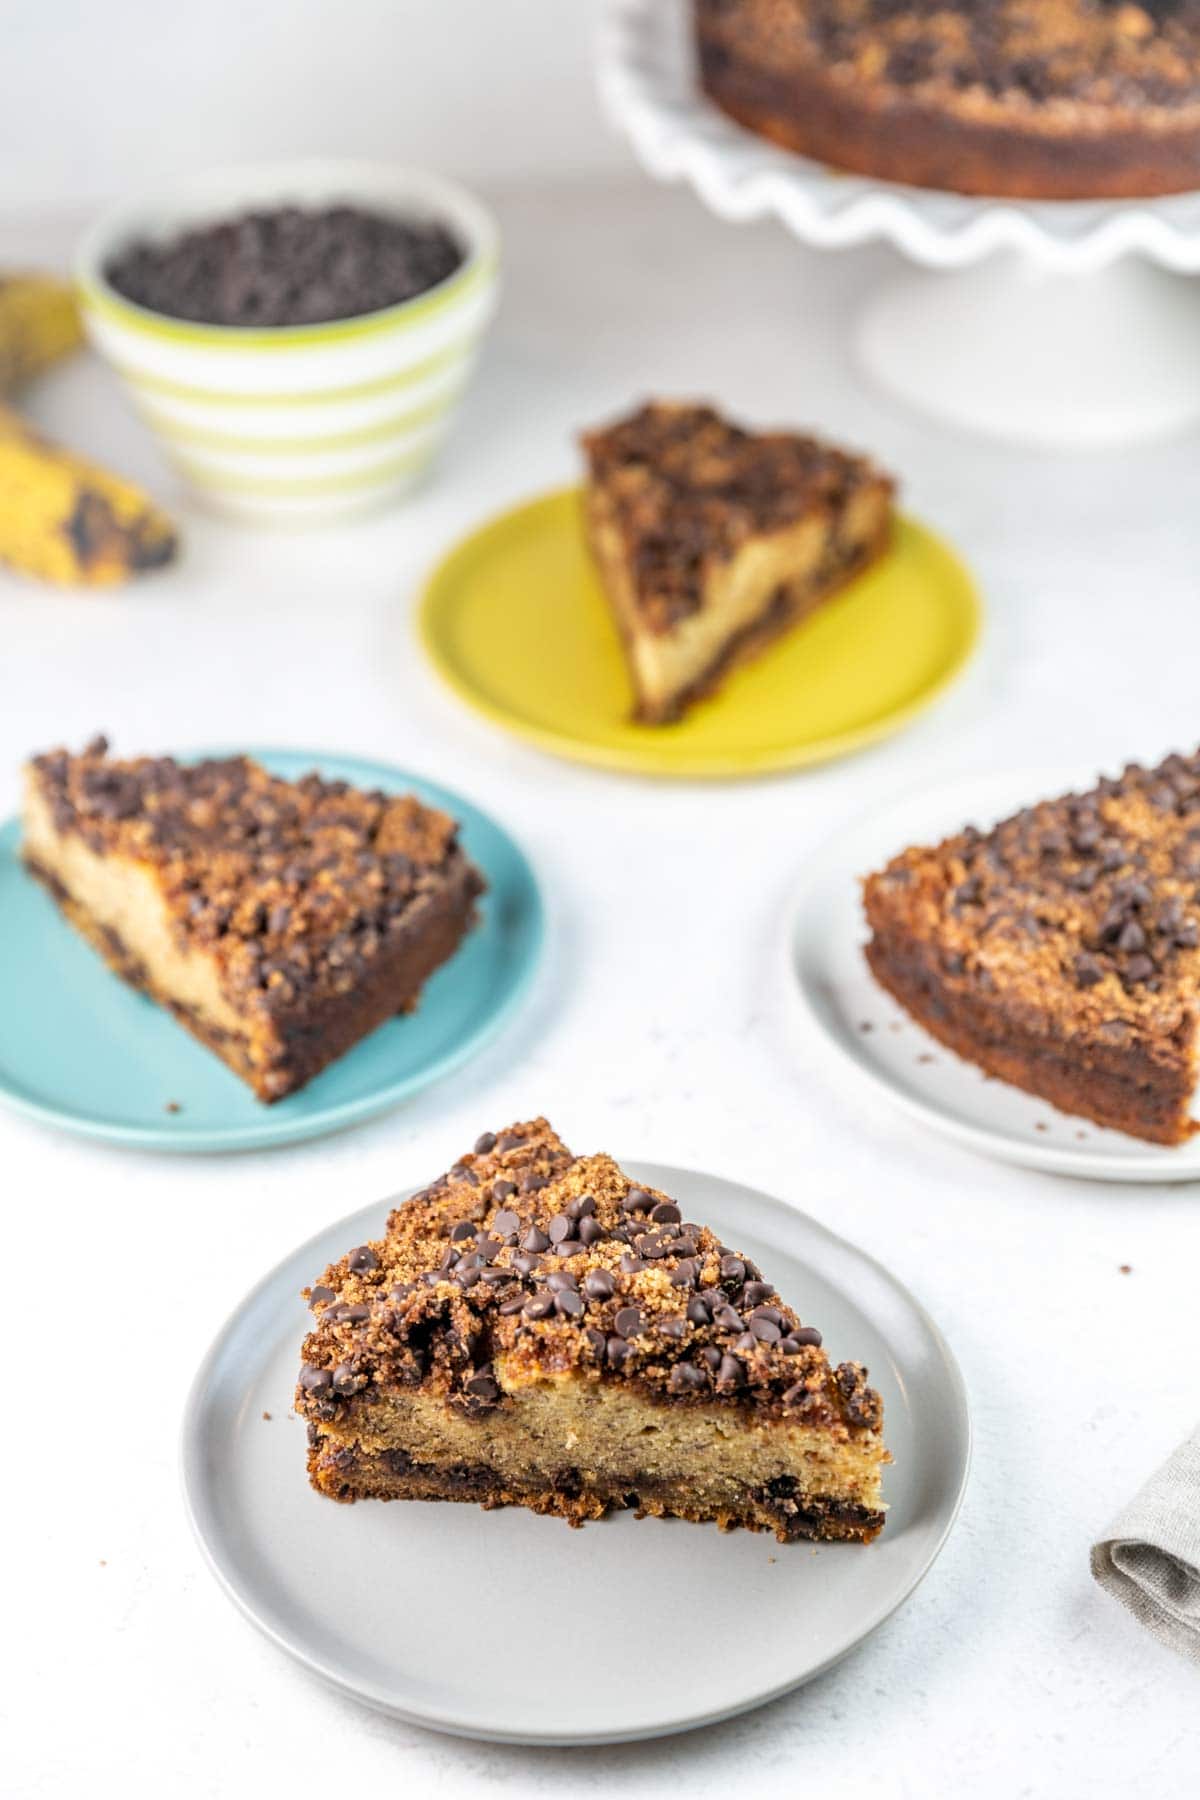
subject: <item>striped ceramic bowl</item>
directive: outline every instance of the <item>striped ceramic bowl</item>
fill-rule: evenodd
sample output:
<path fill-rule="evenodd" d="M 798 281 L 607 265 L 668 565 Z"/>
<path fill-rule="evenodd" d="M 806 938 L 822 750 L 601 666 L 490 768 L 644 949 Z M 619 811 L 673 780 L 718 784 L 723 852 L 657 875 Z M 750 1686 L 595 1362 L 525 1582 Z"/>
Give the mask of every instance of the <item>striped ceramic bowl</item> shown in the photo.
<path fill-rule="evenodd" d="M 259 519 L 322 518 L 381 505 L 413 485 L 429 468 L 452 422 L 498 296 L 498 232 L 492 217 L 474 197 L 452 182 L 418 171 L 365 162 L 315 161 L 245 168 L 212 174 L 161 197 L 121 207 L 100 220 L 81 245 L 76 273 L 88 335 L 123 377 L 138 408 L 193 491 L 225 511 Z M 395 307 L 318 326 L 250 328 L 201 325 L 151 312 L 116 293 L 103 273 L 112 256 L 135 238 L 169 237 L 190 226 L 232 217 L 249 209 L 294 204 L 308 207 L 337 202 L 441 221 L 458 237 L 467 255 L 458 270 L 435 288 Z"/>

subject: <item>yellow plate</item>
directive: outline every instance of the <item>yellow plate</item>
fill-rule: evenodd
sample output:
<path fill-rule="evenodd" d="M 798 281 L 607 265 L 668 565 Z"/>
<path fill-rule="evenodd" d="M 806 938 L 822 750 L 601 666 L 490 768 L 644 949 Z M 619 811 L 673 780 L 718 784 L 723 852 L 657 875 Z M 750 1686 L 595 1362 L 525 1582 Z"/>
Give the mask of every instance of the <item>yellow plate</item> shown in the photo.
<path fill-rule="evenodd" d="M 889 554 L 819 612 L 729 679 L 715 696 L 696 705 L 680 723 L 655 728 L 630 722 L 631 691 L 619 641 L 582 534 L 579 491 L 571 487 L 529 501 L 483 525 L 452 550 L 429 577 L 419 619 L 426 648 L 445 679 L 468 703 L 500 724 L 552 752 L 636 773 L 688 777 L 740 776 L 817 762 L 861 747 L 899 728 L 932 701 L 964 665 L 979 632 L 980 609 L 972 579 L 949 547 L 916 521 L 901 519 Z"/>

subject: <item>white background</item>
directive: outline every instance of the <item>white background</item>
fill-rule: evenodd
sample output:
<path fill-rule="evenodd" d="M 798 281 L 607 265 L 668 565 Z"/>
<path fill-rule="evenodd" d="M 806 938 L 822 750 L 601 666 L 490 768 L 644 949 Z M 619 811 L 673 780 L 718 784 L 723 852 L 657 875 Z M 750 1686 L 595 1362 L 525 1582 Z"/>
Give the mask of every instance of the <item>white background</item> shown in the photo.
<path fill-rule="evenodd" d="M 151 482 L 182 513 L 187 556 L 175 571 L 110 598 L 52 594 L 0 576 L 0 815 L 13 810 L 23 755 L 104 728 L 129 752 L 243 739 L 389 758 L 461 789 L 502 817 L 534 856 L 551 906 L 551 948 L 534 1001 L 501 1041 L 465 1070 L 376 1124 L 311 1146 L 241 1157 L 168 1159 L 92 1147 L 0 1114 L 7 1417 L 0 1792 L 17 1796 L 213 1796 L 329 1790 L 442 1796 L 771 1791 L 856 1796 L 1195 1796 L 1200 1780 L 1196 1671 L 1157 1645 L 1089 1581 L 1088 1543 L 1196 1419 L 1195 1273 L 1200 1237 L 1195 1190 L 1078 1185 L 974 1159 L 863 1099 L 790 1030 L 777 941 L 798 876 L 845 821 L 952 772 L 1147 757 L 1200 738 L 1195 441 L 1088 460 L 1023 456 L 941 436 L 867 392 L 849 364 L 846 325 L 858 300 L 895 267 L 887 254 L 809 255 L 769 224 L 735 231 L 634 175 L 553 183 L 481 174 L 507 234 L 507 297 L 461 430 L 436 484 L 400 512 L 344 530 L 270 537 L 213 522 L 188 508 L 104 371 L 84 358 L 46 379 L 28 402 L 42 424 Z M 218 1324 L 265 1267 L 323 1223 L 446 1165 L 481 1130 L 544 1109 L 575 1146 L 701 1166 L 777 1191 L 881 1258 L 925 1301 L 959 1355 L 975 1408 L 976 1462 L 963 1516 L 943 1556 L 910 1603 L 842 1668 L 763 1712 L 680 1741 L 600 1752 L 536 1753 L 459 1743 L 386 1721 L 328 1693 L 262 1642 L 219 1594 L 190 1539 L 177 1493 L 177 1431 L 185 1388 Z M 482 515 L 571 474 L 574 430 L 646 391 L 710 394 L 752 419 L 819 423 L 902 472 L 908 505 L 963 548 L 987 594 L 990 625 L 973 672 L 930 716 L 873 752 L 802 776 L 729 786 L 624 780 L 541 758 L 466 714 L 426 669 L 409 628 L 414 589 L 433 556 Z M 0 261 L 66 257 L 75 226 L 48 216 L 4 230 Z M 583 109 L 573 7 L 471 9 L 571 18 L 558 47 Z M 540 1647 L 585 1661 L 608 1650 L 562 1625 Z M 598 127 L 564 130 L 572 158 Z M 379 148 L 346 132 L 327 148 Z M 49 25 L 24 24 L 43 58 Z M 178 132 L 197 131 L 194 88 Z"/>
<path fill-rule="evenodd" d="M 54 200 L 103 197 L 220 162 L 300 154 L 376 156 L 427 165 L 466 177 L 568 176 L 620 166 L 623 153 L 602 127 L 592 97 L 589 38 L 600 0 L 112 0 L 7 0 L 0 51 L 0 207 L 32 207 Z"/>

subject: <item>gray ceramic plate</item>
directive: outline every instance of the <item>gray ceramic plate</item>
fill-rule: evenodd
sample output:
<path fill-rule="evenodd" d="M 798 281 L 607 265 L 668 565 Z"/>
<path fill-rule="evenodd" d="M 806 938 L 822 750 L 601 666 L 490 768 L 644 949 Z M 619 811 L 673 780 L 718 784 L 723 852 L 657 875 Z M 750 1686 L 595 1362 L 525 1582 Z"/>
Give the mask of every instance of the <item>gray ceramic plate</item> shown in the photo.
<path fill-rule="evenodd" d="M 300 1247 L 257 1286 L 224 1328 L 201 1368 L 187 1406 L 183 1444 L 185 1495 L 201 1545 L 229 1597 L 275 1642 L 331 1684 L 390 1714 L 456 1734 L 531 1744 L 584 1744 L 651 1737 L 706 1724 L 762 1703 L 826 1670 L 886 1619 L 926 1574 L 954 1521 L 968 1472 L 969 1426 L 964 1386 L 949 1348 L 912 1296 L 879 1265 L 778 1199 L 705 1174 L 634 1162 L 632 1175 L 679 1198 L 686 1211 L 757 1260 L 804 1317 L 820 1324 L 832 1357 L 864 1361 L 884 1398 L 886 1437 L 896 1461 L 887 1473 L 888 1525 L 875 1545 L 780 1546 L 770 1537 L 622 1514 L 573 1532 L 564 1522 L 515 1509 L 485 1513 L 471 1506 L 416 1503 L 336 1506 L 306 1485 L 304 1428 L 290 1407 L 307 1315 L 298 1290 L 349 1247 L 381 1233 L 390 1202 L 368 1207 Z M 713 1592 L 734 1593 L 755 1631 L 739 1635 L 736 1656 L 692 1656 L 712 1631 Z M 534 1679 L 518 1654 L 524 1625 L 537 1665 Z"/>

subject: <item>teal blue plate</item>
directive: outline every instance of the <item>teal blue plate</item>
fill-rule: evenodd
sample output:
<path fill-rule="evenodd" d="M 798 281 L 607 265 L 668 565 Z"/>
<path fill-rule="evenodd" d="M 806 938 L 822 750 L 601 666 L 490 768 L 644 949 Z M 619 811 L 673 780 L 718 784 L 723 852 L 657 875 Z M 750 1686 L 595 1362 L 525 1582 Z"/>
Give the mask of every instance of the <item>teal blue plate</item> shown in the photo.
<path fill-rule="evenodd" d="M 250 1149 L 308 1139 L 374 1116 L 458 1066 L 498 1031 L 528 989 L 544 935 L 543 907 L 533 873 L 521 850 L 495 822 L 460 796 L 400 769 L 359 759 L 296 751 L 253 751 L 255 758 L 281 777 L 294 778 L 312 770 L 368 788 L 410 792 L 461 821 L 463 847 L 488 880 L 479 923 L 452 960 L 432 977 L 414 1014 L 387 1022 L 295 1095 L 267 1107 L 166 1013 L 122 982 L 60 916 L 51 899 L 20 865 L 18 820 L 0 829 L 0 1100 L 37 1119 L 92 1138 L 160 1150 L 193 1152 Z"/>

